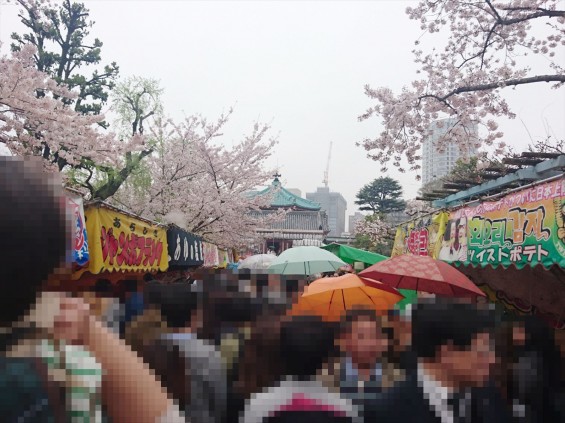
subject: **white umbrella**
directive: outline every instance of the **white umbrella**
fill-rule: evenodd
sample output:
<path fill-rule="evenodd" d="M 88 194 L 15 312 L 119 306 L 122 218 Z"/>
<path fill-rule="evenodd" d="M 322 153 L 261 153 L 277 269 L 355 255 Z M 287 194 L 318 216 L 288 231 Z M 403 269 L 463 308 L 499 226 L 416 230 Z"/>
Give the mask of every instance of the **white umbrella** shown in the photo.
<path fill-rule="evenodd" d="M 245 259 L 239 264 L 238 269 L 260 270 L 264 270 L 268 269 L 271 264 L 276 257 L 274 254 L 259 254 L 257 255 L 250 256 Z"/>
<path fill-rule="evenodd" d="M 347 264 L 338 257 L 330 252 L 314 246 L 302 246 L 288 249 L 281 254 L 274 260 L 269 268 L 270 272 L 275 274 L 294 275 L 304 275 L 309 276 L 317 273 L 332 272 Z"/>

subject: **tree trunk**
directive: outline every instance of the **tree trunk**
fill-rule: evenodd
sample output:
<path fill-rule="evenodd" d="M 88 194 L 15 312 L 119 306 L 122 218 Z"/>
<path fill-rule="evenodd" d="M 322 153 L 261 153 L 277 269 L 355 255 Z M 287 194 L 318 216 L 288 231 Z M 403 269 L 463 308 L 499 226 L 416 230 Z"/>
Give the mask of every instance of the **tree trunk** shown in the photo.
<path fill-rule="evenodd" d="M 145 150 L 134 157 L 131 153 L 127 153 L 125 166 L 115 175 L 108 175 L 108 181 L 101 186 L 95 189 L 92 193 L 92 199 L 105 200 L 113 196 L 134 170 L 136 169 L 143 158 L 152 153 L 152 149 L 148 150 Z"/>

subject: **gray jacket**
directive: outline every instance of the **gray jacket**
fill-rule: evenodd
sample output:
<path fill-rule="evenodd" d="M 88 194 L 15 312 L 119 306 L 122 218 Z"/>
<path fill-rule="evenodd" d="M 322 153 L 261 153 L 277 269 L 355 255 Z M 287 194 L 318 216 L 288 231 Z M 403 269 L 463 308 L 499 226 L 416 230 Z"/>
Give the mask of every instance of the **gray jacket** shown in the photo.
<path fill-rule="evenodd" d="M 207 343 L 189 333 L 163 335 L 159 342 L 166 348 L 171 345 L 176 346 L 185 360 L 188 373 L 190 392 L 189 398 L 185 399 L 186 403 L 186 417 L 193 423 L 220 423 L 225 420 L 227 404 L 227 381 L 226 372 L 223 366 L 220 354 L 213 345 Z"/>

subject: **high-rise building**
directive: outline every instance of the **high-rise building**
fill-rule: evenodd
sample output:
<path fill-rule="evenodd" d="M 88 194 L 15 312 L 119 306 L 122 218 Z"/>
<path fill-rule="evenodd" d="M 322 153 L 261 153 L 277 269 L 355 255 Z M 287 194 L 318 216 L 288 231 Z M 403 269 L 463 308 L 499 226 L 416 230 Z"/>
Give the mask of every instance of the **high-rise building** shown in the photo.
<path fill-rule="evenodd" d="M 345 231 L 345 218 L 347 206 L 347 202 L 341 194 L 336 192 L 330 192 L 329 187 L 318 187 L 316 192 L 306 194 L 307 199 L 318 203 L 321 205 L 322 209 L 326 211 L 328 218 L 328 225 L 330 230 L 329 237 L 340 237 Z"/>
<path fill-rule="evenodd" d="M 433 122 L 430 126 L 431 135 L 424 139 L 422 157 L 422 180 L 423 186 L 446 175 L 452 170 L 456 163 L 460 158 L 471 157 L 476 154 L 475 142 L 478 135 L 478 128 L 476 124 L 471 128 L 467 128 L 469 141 L 466 149 L 460 148 L 459 144 L 446 142 L 444 148 L 440 149 L 437 142 L 452 130 L 457 121 L 454 117 Z"/>

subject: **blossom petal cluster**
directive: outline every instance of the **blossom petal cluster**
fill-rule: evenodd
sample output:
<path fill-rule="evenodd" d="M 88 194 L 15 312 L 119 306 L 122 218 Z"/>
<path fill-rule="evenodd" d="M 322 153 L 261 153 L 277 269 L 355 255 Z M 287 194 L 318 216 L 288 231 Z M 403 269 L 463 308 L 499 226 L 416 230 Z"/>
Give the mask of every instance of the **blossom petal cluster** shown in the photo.
<path fill-rule="evenodd" d="M 363 219 L 358 220 L 355 224 L 355 233 L 359 235 L 367 236 L 371 242 L 375 245 L 385 243 L 388 237 L 388 234 L 390 230 L 389 226 L 383 219 L 376 215 L 368 216 Z"/>
<path fill-rule="evenodd" d="M 101 115 L 83 115 L 78 113 L 62 99 L 75 99 L 77 94 L 58 84 L 46 74 L 36 69 L 33 59 L 36 50 L 32 45 L 26 45 L 19 51 L 0 57 L 0 143 L 4 144 L 14 155 L 43 157 L 46 168 L 54 170 L 61 170 L 61 163 L 72 166 L 78 165 L 82 160 L 87 159 L 99 164 L 113 165 L 123 151 L 136 149 L 142 141 L 138 139 L 118 143 L 113 133 L 102 131 L 99 125 L 105 118 Z"/>
<path fill-rule="evenodd" d="M 250 212 L 269 205 L 269 197 L 250 197 L 249 193 L 267 181 L 273 173 L 265 169 L 265 162 L 270 156 L 276 140 L 267 136 L 268 126 L 256 124 L 249 134 L 229 148 L 221 142 L 221 132 L 231 112 L 211 123 L 198 116 L 191 116 L 178 123 L 168 120 L 159 121 L 151 130 L 152 134 L 147 136 L 154 140 L 154 152 L 144 160 L 151 183 L 148 189 L 143 191 L 135 190 L 127 183 L 114 198 L 122 205 L 141 215 L 157 220 L 176 224 L 221 246 L 235 247 L 245 243 L 252 243 L 256 236 L 255 229 L 269 224 L 262 219 L 276 220 L 281 218 L 277 213 L 261 218 Z"/>
<path fill-rule="evenodd" d="M 386 87 L 374 88 L 366 85 L 364 93 L 376 103 L 359 117 L 361 121 L 375 116 L 381 119 L 383 129 L 376 137 L 363 140 L 358 144 L 365 148 L 369 157 L 381 163 L 384 171 L 390 163 L 404 172 L 401 162 L 406 158 L 411 170 L 418 170 L 422 142 L 431 132 L 431 122 L 446 117 L 454 118 L 456 123 L 438 142 L 439 149 L 450 143 L 458 144 L 462 152 L 485 146 L 491 146 L 495 149 L 502 148 L 501 139 L 503 135 L 496 124 L 499 118 L 515 118 L 514 114 L 501 93 L 504 88 L 536 83 L 550 83 L 554 87 L 561 87 L 565 81 L 565 72 L 562 61 L 557 60 L 565 45 L 565 10 L 559 10 L 563 3 L 556 0 L 422 0 L 416 6 L 407 8 L 409 18 L 418 21 L 423 32 L 429 34 L 448 34 L 446 45 L 435 43 L 433 48 L 424 50 L 418 41 L 413 52 L 421 77 L 397 93 Z M 545 64 L 531 69 L 529 56 L 543 56 Z M 479 133 L 473 130 L 477 126 Z"/>

